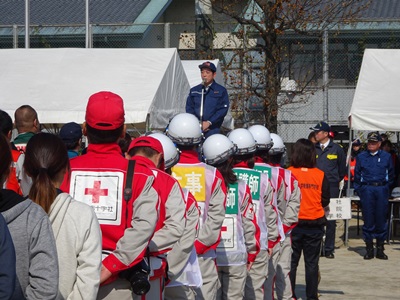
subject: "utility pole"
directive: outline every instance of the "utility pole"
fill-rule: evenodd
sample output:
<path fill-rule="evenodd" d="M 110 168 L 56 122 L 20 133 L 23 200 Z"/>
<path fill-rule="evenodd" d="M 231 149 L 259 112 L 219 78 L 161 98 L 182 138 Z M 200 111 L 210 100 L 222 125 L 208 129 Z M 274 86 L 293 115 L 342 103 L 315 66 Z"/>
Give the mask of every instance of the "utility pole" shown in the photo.
<path fill-rule="evenodd" d="M 30 48 L 30 0 L 25 0 L 25 47 L 26 49 Z"/>
<path fill-rule="evenodd" d="M 214 35 L 214 31 L 212 19 L 212 8 L 210 0 L 195 0 L 195 15 L 196 19 L 195 26 L 195 33 L 196 37 L 195 42 L 196 59 L 211 59 L 213 55 L 212 54 L 213 43 Z"/>
<path fill-rule="evenodd" d="M 325 28 L 323 34 L 323 120 L 327 122 L 329 122 L 328 117 L 329 119 L 328 102 L 329 104 L 328 97 L 329 75 L 329 61 L 328 40 L 328 30 L 329 29 Z"/>
<path fill-rule="evenodd" d="M 90 25 L 89 12 L 89 0 L 85 0 L 85 48 L 91 48 L 91 33 L 89 23 Z"/>

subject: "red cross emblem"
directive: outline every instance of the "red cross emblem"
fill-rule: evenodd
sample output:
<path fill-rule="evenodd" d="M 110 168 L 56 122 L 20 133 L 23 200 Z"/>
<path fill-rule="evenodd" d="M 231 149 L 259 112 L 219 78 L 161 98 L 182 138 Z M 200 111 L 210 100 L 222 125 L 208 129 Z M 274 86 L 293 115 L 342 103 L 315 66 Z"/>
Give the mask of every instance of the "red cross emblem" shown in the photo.
<path fill-rule="evenodd" d="M 85 188 L 85 195 L 91 195 L 92 197 L 92 203 L 99 203 L 100 196 L 108 196 L 108 189 L 102 189 L 100 188 L 101 184 L 101 181 L 94 181 L 94 185 L 93 188 Z"/>

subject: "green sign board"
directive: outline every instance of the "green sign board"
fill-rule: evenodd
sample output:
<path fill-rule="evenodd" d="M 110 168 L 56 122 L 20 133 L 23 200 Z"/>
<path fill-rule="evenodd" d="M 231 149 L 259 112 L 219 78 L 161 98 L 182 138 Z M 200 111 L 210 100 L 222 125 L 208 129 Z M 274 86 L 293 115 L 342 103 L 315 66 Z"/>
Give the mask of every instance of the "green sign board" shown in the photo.
<path fill-rule="evenodd" d="M 260 171 L 260 172 L 268 174 L 268 178 L 271 178 L 271 167 L 270 167 L 263 165 L 255 165 L 254 168 L 256 170 Z"/>
<path fill-rule="evenodd" d="M 226 214 L 233 214 L 237 215 L 239 212 L 239 197 L 238 184 L 236 183 L 232 184 L 229 184 L 228 187 L 228 192 L 226 204 Z"/>
<path fill-rule="evenodd" d="M 253 201 L 254 200 L 260 200 L 260 192 L 261 186 L 260 188 L 261 177 L 261 173 L 258 171 L 252 169 L 248 169 L 234 168 L 233 170 L 239 179 L 243 180 L 246 182 L 250 189 Z"/>

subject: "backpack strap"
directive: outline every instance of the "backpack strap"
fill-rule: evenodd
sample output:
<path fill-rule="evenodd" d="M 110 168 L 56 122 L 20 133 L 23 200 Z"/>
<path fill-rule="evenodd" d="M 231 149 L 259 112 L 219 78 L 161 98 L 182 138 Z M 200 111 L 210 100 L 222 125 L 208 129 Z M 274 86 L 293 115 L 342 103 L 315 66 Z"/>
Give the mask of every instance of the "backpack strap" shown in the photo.
<path fill-rule="evenodd" d="M 134 169 L 136 161 L 134 160 L 129 160 L 128 164 L 128 168 L 126 178 L 124 192 L 124 199 L 125 201 L 129 201 L 132 196 L 132 185 L 134 174 Z"/>
<path fill-rule="evenodd" d="M 136 161 L 134 160 L 129 160 L 125 183 L 124 194 L 123 196 L 125 201 L 126 201 L 126 210 L 125 223 L 126 221 L 125 227 L 128 228 L 128 216 L 129 214 L 128 203 L 132 196 L 132 185 L 134 174 L 134 169 Z"/>

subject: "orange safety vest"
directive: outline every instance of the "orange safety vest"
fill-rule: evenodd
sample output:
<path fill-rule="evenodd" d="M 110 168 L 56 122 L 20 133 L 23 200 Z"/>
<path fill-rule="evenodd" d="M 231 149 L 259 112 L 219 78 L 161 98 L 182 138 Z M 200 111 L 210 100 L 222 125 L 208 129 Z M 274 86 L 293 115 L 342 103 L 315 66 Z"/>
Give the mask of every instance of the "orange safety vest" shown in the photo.
<path fill-rule="evenodd" d="M 351 178 L 354 178 L 355 167 L 356 163 L 356 158 L 354 157 L 355 158 L 351 158 L 350 163 L 350 170 Z M 344 178 L 345 181 L 348 181 L 348 175 L 346 174 Z"/>
<path fill-rule="evenodd" d="M 298 181 L 301 192 L 301 197 L 299 215 L 299 220 L 315 220 L 324 216 L 324 210 L 321 203 L 322 189 L 322 184 L 324 176 L 324 172 L 316 168 L 297 168 L 289 167 L 289 169 Z"/>

